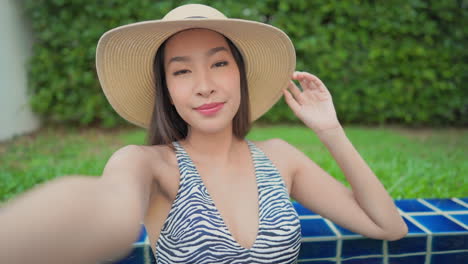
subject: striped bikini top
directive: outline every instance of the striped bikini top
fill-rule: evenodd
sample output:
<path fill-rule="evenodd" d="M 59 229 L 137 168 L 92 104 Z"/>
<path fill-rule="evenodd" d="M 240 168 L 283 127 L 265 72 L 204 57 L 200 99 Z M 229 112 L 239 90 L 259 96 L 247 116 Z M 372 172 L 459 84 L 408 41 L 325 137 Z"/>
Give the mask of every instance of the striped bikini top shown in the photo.
<path fill-rule="evenodd" d="M 156 263 L 160 264 L 179 263 L 215 264 L 228 263 L 296 263 L 299 251 L 301 236 L 301 231 L 299 217 L 290 200 L 283 180 L 277 169 L 261 150 L 251 142 L 247 141 L 254 164 L 257 183 L 259 202 L 259 223 L 257 237 L 252 247 L 248 249 L 240 245 L 234 238 L 228 229 L 207 190 L 193 162 L 187 153 L 178 142 L 174 142 L 180 174 L 180 180 L 178 192 L 163 226 L 156 244 Z"/>

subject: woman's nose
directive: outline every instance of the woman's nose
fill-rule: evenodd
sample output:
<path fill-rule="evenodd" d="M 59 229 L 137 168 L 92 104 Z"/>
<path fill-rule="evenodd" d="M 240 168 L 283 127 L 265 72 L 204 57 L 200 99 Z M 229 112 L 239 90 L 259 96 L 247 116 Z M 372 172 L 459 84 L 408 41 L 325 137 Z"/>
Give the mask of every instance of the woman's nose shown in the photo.
<path fill-rule="evenodd" d="M 197 86 L 197 95 L 199 95 L 205 97 L 209 96 L 210 95 L 215 92 L 214 86 L 210 80 L 209 76 L 206 74 L 201 74 L 201 76 L 199 76 L 199 78 Z"/>
<path fill-rule="evenodd" d="M 213 93 L 214 93 L 214 89 L 209 88 L 208 86 L 203 86 L 203 88 L 199 89 L 200 90 L 196 93 L 199 95 L 205 97 L 207 97 Z"/>

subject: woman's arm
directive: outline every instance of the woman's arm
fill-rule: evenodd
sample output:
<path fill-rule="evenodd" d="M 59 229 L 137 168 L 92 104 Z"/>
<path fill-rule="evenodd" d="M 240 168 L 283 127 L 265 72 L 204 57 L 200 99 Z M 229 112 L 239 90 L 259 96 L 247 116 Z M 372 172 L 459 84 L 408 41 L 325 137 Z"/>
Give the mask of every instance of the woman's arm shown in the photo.
<path fill-rule="evenodd" d="M 0 263 L 49 263 L 53 264 L 70 263 L 84 264 L 91 263 L 107 259 L 117 259 L 125 256 L 132 248 L 132 243 L 136 240 L 141 228 L 141 221 L 147 206 L 149 195 L 149 188 L 152 179 L 136 146 L 129 146 L 115 152 L 107 164 L 102 177 L 70 176 L 62 177 L 46 184 L 39 186 L 8 203 L 0 211 Z"/>
<path fill-rule="evenodd" d="M 367 215 L 386 235 L 386 240 L 394 240 L 399 239 L 406 235 L 408 230 L 406 225 L 399 213 L 392 199 L 387 192 L 382 184 L 352 144 L 341 127 L 318 133 L 320 139 L 330 152 L 343 172 L 352 189 L 353 197 L 358 205 Z"/>
<path fill-rule="evenodd" d="M 291 191 L 291 197 L 306 207 L 341 226 L 370 238 L 389 240 L 396 240 L 405 236 L 407 232 L 407 226 L 398 212 L 391 198 L 384 187 L 352 145 L 341 128 L 330 130 L 328 134 L 319 135 L 322 141 L 331 153 L 342 170 L 352 189 L 349 189 L 330 175 L 300 151 L 281 140 L 276 140 L 277 147 L 289 161 L 290 166 L 294 168 Z"/>
<path fill-rule="evenodd" d="M 286 144 L 282 144 L 285 153 L 289 151 L 285 156 L 289 157 L 294 168 L 291 196 L 307 207 L 340 225 L 353 231 L 369 237 L 381 239 L 394 240 L 401 238 L 407 233 L 407 227 L 397 210 L 392 199 L 369 167 L 348 139 L 338 121 L 332 102 L 330 94 L 323 83 L 316 77 L 308 73 L 296 72 L 292 78 L 300 81 L 303 91 L 299 90 L 292 82 L 289 87 L 291 94 L 285 90 L 285 100 L 298 117 L 310 128 L 315 132 L 331 153 L 340 167 L 351 186 L 351 191 L 327 173 L 299 151 Z"/>

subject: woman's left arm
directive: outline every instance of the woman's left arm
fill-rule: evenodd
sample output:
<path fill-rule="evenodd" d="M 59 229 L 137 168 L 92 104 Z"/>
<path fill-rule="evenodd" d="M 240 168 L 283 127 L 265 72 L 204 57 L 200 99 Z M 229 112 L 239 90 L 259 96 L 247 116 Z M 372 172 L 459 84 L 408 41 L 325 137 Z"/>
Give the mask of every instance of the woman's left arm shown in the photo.
<path fill-rule="evenodd" d="M 327 214 L 334 217 L 332 220 L 356 230 L 371 234 L 375 238 L 394 240 L 402 238 L 408 231 L 405 223 L 399 214 L 392 199 L 388 194 L 384 187 L 354 147 L 347 137 L 337 118 L 330 93 L 320 79 L 311 74 L 303 72 L 295 72 L 292 78 L 301 82 L 302 91 L 291 81 L 288 91 L 284 91 L 286 101 L 297 116 L 310 128 L 316 133 L 322 142 L 328 149 L 334 158 L 352 187 L 352 191 L 344 187 L 316 165 L 304 160 L 298 167 L 297 175 L 293 177 L 294 194 L 299 202 L 304 202 L 306 206 L 314 202 L 306 200 L 314 195 L 308 193 L 305 186 L 312 186 L 312 178 L 304 175 L 312 170 L 316 174 L 315 183 L 322 181 L 324 185 L 329 185 L 329 190 L 336 193 L 321 195 L 333 199 L 341 199 L 341 201 L 335 201 L 341 208 L 330 206 L 323 210 Z M 347 221 L 356 221 L 351 224 Z"/>

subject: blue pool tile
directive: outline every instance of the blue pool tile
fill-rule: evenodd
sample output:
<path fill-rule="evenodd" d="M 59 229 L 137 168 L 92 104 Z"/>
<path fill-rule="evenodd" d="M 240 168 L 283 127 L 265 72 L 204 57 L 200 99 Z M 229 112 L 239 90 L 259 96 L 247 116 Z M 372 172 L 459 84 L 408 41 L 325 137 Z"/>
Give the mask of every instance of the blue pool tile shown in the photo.
<path fill-rule="evenodd" d="M 426 236 L 421 236 L 419 237 L 405 237 L 399 240 L 393 241 L 388 241 L 388 250 L 389 254 L 400 254 L 409 253 L 426 252 L 427 238 Z"/>
<path fill-rule="evenodd" d="M 138 238 L 135 242 L 136 243 L 141 243 L 145 242 L 145 241 L 147 234 L 146 230 L 144 226 L 145 225 L 141 225 L 141 229 L 140 234 Z"/>
<path fill-rule="evenodd" d="M 402 211 L 407 212 L 433 212 L 433 210 L 425 205 L 414 199 L 403 199 L 401 200 L 396 200 L 394 201 L 397 207 L 401 209 Z"/>
<path fill-rule="evenodd" d="M 297 202 L 293 202 L 293 205 L 299 216 L 312 215 L 317 215 L 317 214 L 308 209 L 299 203 Z"/>
<path fill-rule="evenodd" d="M 466 225 L 468 225 L 468 214 L 448 214 L 452 217 Z"/>
<path fill-rule="evenodd" d="M 449 253 L 437 254 L 433 254 L 431 257 L 431 264 L 464 264 L 468 262 L 468 252 L 458 252 L 460 253 L 455 253 L 447 254 Z"/>
<path fill-rule="evenodd" d="M 341 263 L 346 264 L 383 264 L 383 258 L 377 258 L 373 257 L 373 258 L 354 259 L 346 260 L 341 262 Z"/>
<path fill-rule="evenodd" d="M 315 260 L 317 261 L 309 260 L 311 261 L 300 262 L 297 264 L 335 264 L 337 263 L 336 260 Z"/>
<path fill-rule="evenodd" d="M 382 253 L 383 241 L 374 239 L 366 238 L 359 238 L 355 239 L 346 239 L 342 241 L 342 258 L 354 257 L 354 256 L 377 255 L 381 255 Z"/>
<path fill-rule="evenodd" d="M 390 257 L 388 263 L 391 264 L 421 264 L 425 263 L 425 260 L 426 256 L 424 255 L 413 256 L 399 257 Z"/>
<path fill-rule="evenodd" d="M 142 247 L 134 247 L 132 251 L 126 257 L 121 259 L 117 261 L 111 262 L 104 262 L 101 264 L 141 264 L 145 263 L 145 251 L 144 246 L 140 246 Z"/>
<path fill-rule="evenodd" d="M 425 233 L 424 231 L 410 221 L 405 217 L 403 217 L 403 219 L 407 225 L 408 229 L 408 234 L 418 234 Z"/>
<path fill-rule="evenodd" d="M 459 211 L 468 210 L 468 208 L 459 204 L 455 202 L 450 199 L 423 199 L 432 205 L 443 211 Z"/>
<path fill-rule="evenodd" d="M 301 226 L 301 232 L 303 237 L 308 237 L 327 236 L 335 236 L 334 232 L 333 232 L 323 219 L 302 219 L 300 220 Z"/>
<path fill-rule="evenodd" d="M 156 264 L 156 259 L 155 261 L 154 253 L 151 247 L 148 246 L 149 254 L 150 258 L 148 259 L 150 260 L 149 264 Z M 145 264 L 147 264 L 146 262 Z"/>
<path fill-rule="evenodd" d="M 412 216 L 413 218 L 432 232 L 436 232 L 434 233 L 441 232 L 457 232 L 464 231 L 465 229 L 459 225 L 455 223 L 449 219 L 441 215 L 422 215 L 418 216 Z"/>
<path fill-rule="evenodd" d="M 332 257 L 336 257 L 336 252 L 337 242 L 335 241 L 320 241 L 314 242 L 316 241 L 312 242 L 302 242 L 300 249 L 299 255 L 299 259 L 322 258 Z"/>
<path fill-rule="evenodd" d="M 433 237 L 432 240 L 432 251 L 437 251 L 458 250 L 463 250 L 468 249 L 468 232 L 463 233 L 465 234 L 449 235 L 438 235 Z"/>

